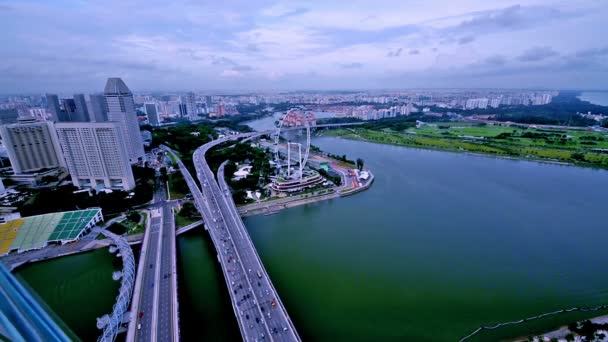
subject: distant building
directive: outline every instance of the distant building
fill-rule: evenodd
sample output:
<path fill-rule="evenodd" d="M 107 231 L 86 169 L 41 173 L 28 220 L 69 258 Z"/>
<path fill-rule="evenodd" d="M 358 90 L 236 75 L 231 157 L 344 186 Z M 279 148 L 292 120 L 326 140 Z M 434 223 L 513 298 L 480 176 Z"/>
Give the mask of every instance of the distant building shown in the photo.
<path fill-rule="evenodd" d="M 155 103 L 147 103 L 144 105 L 148 120 L 149 124 L 153 126 L 159 126 L 161 121 L 158 112 L 157 108 Z"/>
<path fill-rule="evenodd" d="M 18 116 L 18 111 L 15 109 L 0 109 L 0 124 L 9 124 L 16 123 L 19 115 Z"/>
<path fill-rule="evenodd" d="M 103 122 L 108 121 L 107 106 L 105 102 L 105 98 L 103 94 L 90 94 L 90 102 L 92 111 L 92 115 L 90 115 L 91 121 L 98 122 Z"/>
<path fill-rule="evenodd" d="M 76 109 L 75 114 L 72 118 L 72 121 L 85 122 L 87 122 L 91 121 L 84 94 L 75 94 L 74 97 L 74 101 Z"/>
<path fill-rule="evenodd" d="M 46 94 L 47 107 L 51 113 L 51 119 L 54 121 L 58 121 L 60 115 L 62 111 L 59 103 L 58 96 L 55 94 Z"/>
<path fill-rule="evenodd" d="M 125 142 L 122 128 L 118 122 L 105 122 L 101 123 L 56 123 L 57 132 L 71 178 L 74 185 L 81 188 L 130 190 L 134 188 L 135 184 L 128 154 L 128 146 Z M 138 130 L 137 137 L 141 138 Z"/>
<path fill-rule="evenodd" d="M 188 119 L 188 117 L 187 108 L 185 104 L 180 103 L 179 105 L 178 103 L 179 115 L 182 118 Z"/>
<path fill-rule="evenodd" d="M 195 95 L 192 91 L 181 97 L 182 102 L 185 106 L 185 113 L 189 120 L 193 121 L 198 119 L 198 113 L 196 105 L 195 96 Z"/>
<path fill-rule="evenodd" d="M 207 113 L 211 112 L 212 104 L 212 96 L 205 96 L 205 104 L 207 111 Z"/>
<path fill-rule="evenodd" d="M 225 110 L 224 105 L 223 103 L 219 103 L 217 106 L 217 109 L 216 114 L 218 118 L 224 116 L 225 114 Z"/>
<path fill-rule="evenodd" d="M 68 122 L 77 121 L 76 118 L 76 108 L 75 101 L 72 99 L 63 99 L 61 100 L 62 106 L 62 110 L 59 114 L 57 121 L 60 122 Z"/>
<path fill-rule="evenodd" d="M 139 131 L 139 126 L 132 93 L 123 81 L 119 78 L 108 78 L 104 92 L 107 108 L 108 121 L 117 122 L 122 130 L 122 136 L 125 137 L 129 159 L 132 164 L 144 159 L 145 154 Z"/>
<path fill-rule="evenodd" d="M 33 119 L 21 119 L 19 123 L 0 126 L 0 134 L 9 157 L 14 173 L 18 174 L 52 168 L 65 167 L 65 162 L 62 155 L 61 150 L 52 122 L 41 121 L 37 121 Z"/>
<path fill-rule="evenodd" d="M 316 126 L 316 118 L 312 112 L 308 112 L 304 113 L 304 112 L 298 109 L 289 110 L 283 120 L 283 126 L 289 127 L 306 126 Z"/>

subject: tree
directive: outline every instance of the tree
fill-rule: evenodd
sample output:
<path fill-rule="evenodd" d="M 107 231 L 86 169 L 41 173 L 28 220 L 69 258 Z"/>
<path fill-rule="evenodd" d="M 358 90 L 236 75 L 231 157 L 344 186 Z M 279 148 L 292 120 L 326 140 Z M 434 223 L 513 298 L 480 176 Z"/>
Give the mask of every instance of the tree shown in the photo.
<path fill-rule="evenodd" d="M 167 172 L 167 168 L 163 166 L 163 167 L 160 168 L 161 179 L 164 183 L 165 182 L 168 180 Z"/>
<path fill-rule="evenodd" d="M 46 183 L 56 182 L 60 179 L 56 176 L 50 175 L 48 175 L 41 178 L 41 182 Z"/>
<path fill-rule="evenodd" d="M 356 161 L 356 165 L 359 171 L 361 171 L 363 168 L 364 164 L 364 160 L 360 158 L 357 158 Z"/>
<path fill-rule="evenodd" d="M 193 203 L 189 202 L 185 202 L 182 207 L 182 208 L 179 213 L 181 215 L 179 216 L 188 217 L 192 217 L 196 215 L 197 211 L 197 210 Z"/>
<path fill-rule="evenodd" d="M 141 217 L 139 213 L 136 211 L 130 211 L 127 215 L 127 219 L 132 222 L 136 223 L 140 221 Z"/>

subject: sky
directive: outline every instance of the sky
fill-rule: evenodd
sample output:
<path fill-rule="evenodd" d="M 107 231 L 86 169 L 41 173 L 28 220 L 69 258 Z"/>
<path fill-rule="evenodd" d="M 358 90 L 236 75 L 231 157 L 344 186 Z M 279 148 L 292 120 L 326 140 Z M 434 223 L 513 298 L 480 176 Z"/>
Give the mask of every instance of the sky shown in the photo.
<path fill-rule="evenodd" d="M 342 0 L 281 1 L 269 0 L 109 0 L 97 1 L 75 0 L 0 0 L 0 93 L 102 91 L 107 77 L 121 77 L 134 91 L 231 90 L 261 91 L 270 90 L 439 88 L 539 88 L 562 89 L 608 89 L 608 39 L 605 32 L 608 18 L 608 0 Z"/>

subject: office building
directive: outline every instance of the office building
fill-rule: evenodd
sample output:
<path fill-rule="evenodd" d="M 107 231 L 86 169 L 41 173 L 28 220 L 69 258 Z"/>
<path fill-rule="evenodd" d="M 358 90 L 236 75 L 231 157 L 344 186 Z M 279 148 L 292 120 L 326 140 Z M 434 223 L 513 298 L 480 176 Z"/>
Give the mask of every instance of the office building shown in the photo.
<path fill-rule="evenodd" d="M 66 122 L 77 121 L 76 118 L 76 105 L 74 100 L 72 99 L 63 99 L 61 100 L 62 106 L 62 110 L 59 114 L 57 121 L 60 122 Z"/>
<path fill-rule="evenodd" d="M 0 109 L 0 124 L 12 124 L 17 122 L 18 118 L 18 112 L 16 109 L 12 108 L 10 109 Z"/>
<path fill-rule="evenodd" d="M 135 184 L 128 154 L 128 147 L 123 138 L 123 130 L 120 123 L 114 122 L 86 123 L 68 122 L 70 123 L 57 123 L 56 127 L 59 140 L 73 184 L 80 188 L 92 188 L 97 190 L 110 189 L 132 190 Z M 139 130 L 136 135 L 140 137 Z"/>
<path fill-rule="evenodd" d="M 0 126 L 0 135 L 7 152 L 10 161 L 15 174 L 19 174 L 46 169 L 61 167 L 66 167 L 52 122 L 38 121 L 31 119 L 21 119 L 18 123 Z"/>
<path fill-rule="evenodd" d="M 51 113 L 51 120 L 56 121 L 58 120 L 60 115 L 62 111 L 59 103 L 58 96 L 54 94 L 46 94 L 46 98 L 47 106 Z"/>
<path fill-rule="evenodd" d="M 178 105 L 179 116 L 182 118 L 188 119 L 188 115 L 186 105 L 181 103 Z"/>
<path fill-rule="evenodd" d="M 74 95 L 74 99 L 73 101 L 75 105 L 75 115 L 73 116 L 71 121 L 86 122 L 91 121 L 84 94 L 76 94 Z"/>
<path fill-rule="evenodd" d="M 107 111 L 107 107 L 105 101 L 105 96 L 102 94 L 91 94 L 90 97 L 90 101 L 92 114 L 90 115 L 91 121 L 98 122 L 103 122 L 108 121 Z"/>
<path fill-rule="evenodd" d="M 122 130 L 122 136 L 125 137 L 130 163 L 135 163 L 144 158 L 145 154 L 143 145 L 139 131 L 139 126 L 136 114 L 134 102 L 132 93 L 123 81 L 119 78 L 109 78 L 106 84 L 104 92 L 108 119 L 110 121 L 117 122 Z"/>
<path fill-rule="evenodd" d="M 159 126 L 161 121 L 158 113 L 157 108 L 155 103 L 146 103 L 144 107 L 146 112 L 149 124 L 153 126 Z"/>

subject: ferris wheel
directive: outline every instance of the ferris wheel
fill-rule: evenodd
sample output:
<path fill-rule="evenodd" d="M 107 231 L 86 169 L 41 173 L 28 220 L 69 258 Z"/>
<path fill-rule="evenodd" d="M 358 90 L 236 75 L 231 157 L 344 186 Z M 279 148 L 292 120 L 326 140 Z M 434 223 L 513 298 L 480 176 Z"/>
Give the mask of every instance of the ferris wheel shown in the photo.
<path fill-rule="evenodd" d="M 305 120 L 303 115 L 299 111 L 291 110 L 282 116 L 274 136 L 275 156 L 275 161 L 278 167 L 281 167 L 279 151 L 279 144 L 282 131 L 291 130 L 304 129 L 306 132 L 306 142 L 304 148 L 304 155 L 301 154 L 302 148 L 302 144 L 293 144 L 289 143 L 287 144 L 288 154 L 289 156 L 291 146 L 299 146 L 298 162 L 299 164 L 299 175 L 302 177 L 304 167 L 308 160 L 310 151 L 311 135 L 311 128 L 309 120 Z M 287 122 L 288 128 L 282 128 Z"/>

